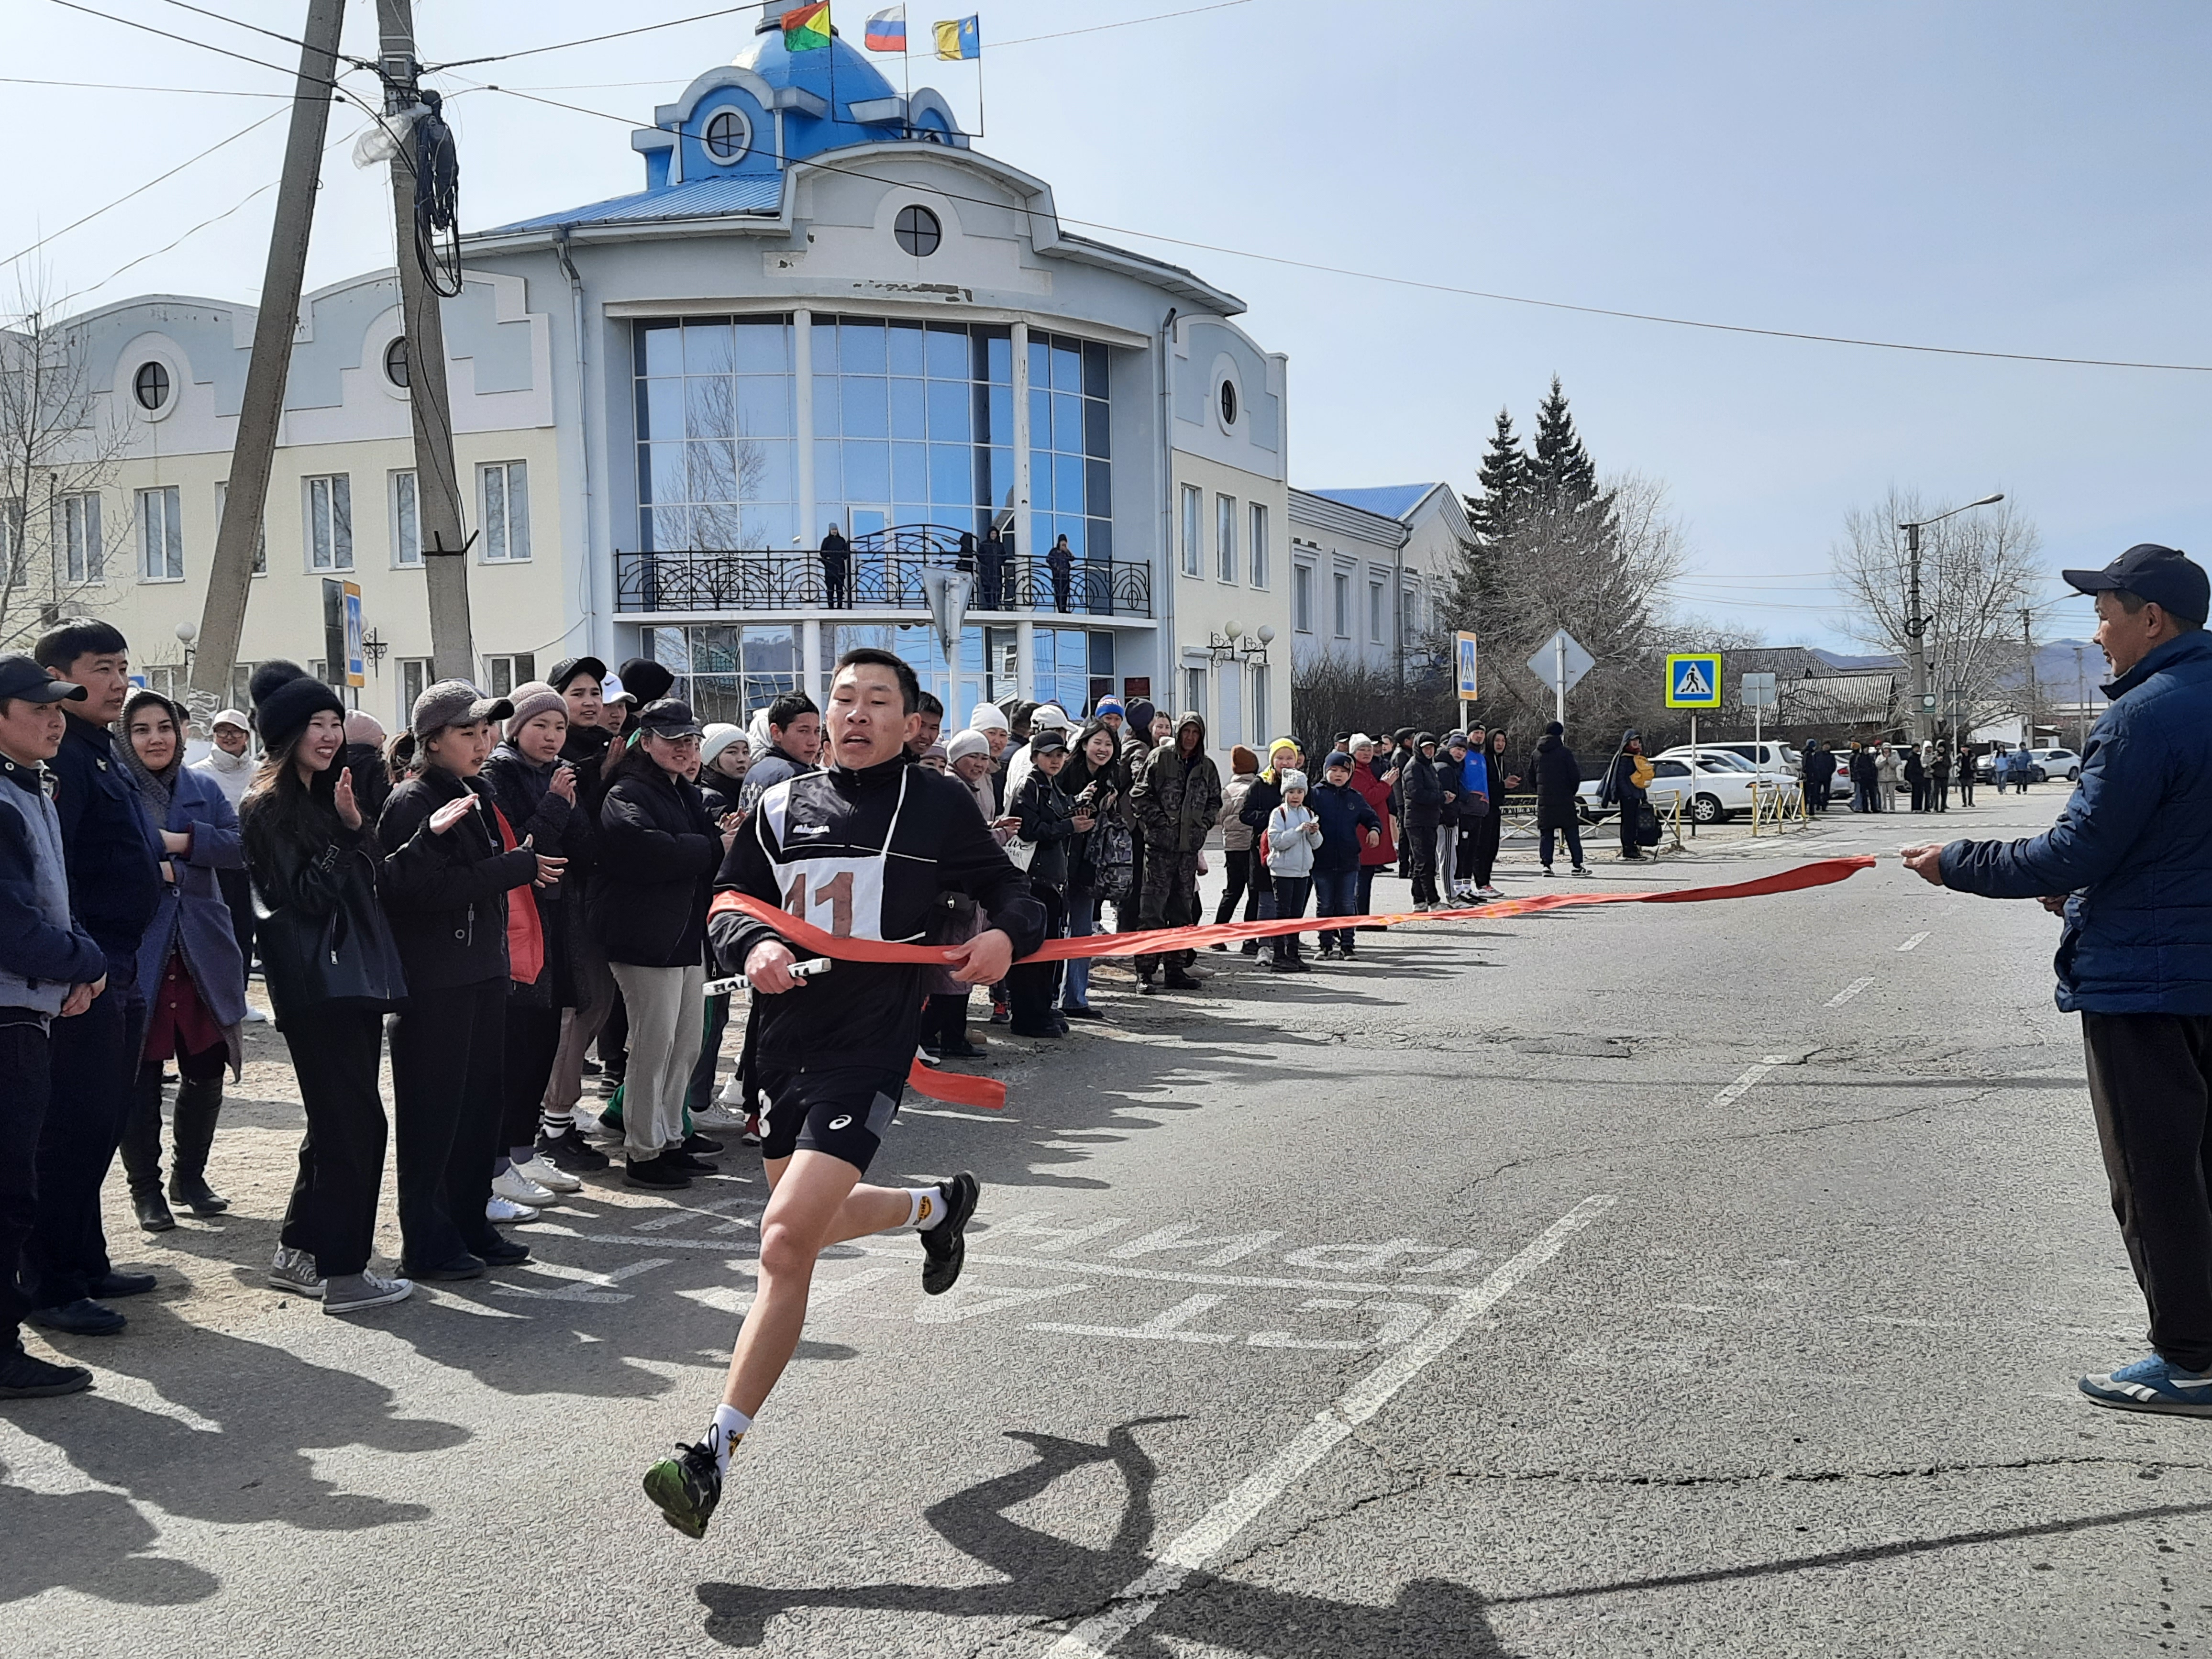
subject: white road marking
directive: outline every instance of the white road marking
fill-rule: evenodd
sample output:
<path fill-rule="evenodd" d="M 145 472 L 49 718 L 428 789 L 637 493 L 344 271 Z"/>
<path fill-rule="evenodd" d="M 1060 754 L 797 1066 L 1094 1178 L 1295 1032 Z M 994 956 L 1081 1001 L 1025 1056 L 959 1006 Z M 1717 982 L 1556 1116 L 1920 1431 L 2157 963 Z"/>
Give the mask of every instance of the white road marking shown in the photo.
<path fill-rule="evenodd" d="M 707 1217 L 718 1215 L 747 1204 L 764 1204 L 764 1200 L 744 1195 L 723 1199 L 706 1206 L 687 1206 L 665 1215 L 638 1224 L 633 1231 L 641 1233 L 651 1233 L 671 1229 L 694 1217 Z"/>
<path fill-rule="evenodd" d="M 1790 1063 L 1790 1056 L 1768 1054 L 1715 1097 L 1711 1103 L 1716 1107 L 1727 1106 L 1740 1098 L 1777 1066 Z"/>
<path fill-rule="evenodd" d="M 1929 936 L 1929 931 L 1922 931 L 1912 935 L 1895 947 L 1898 951 L 1902 952 L 1912 951 Z"/>
<path fill-rule="evenodd" d="M 1175 1539 L 1152 1567 L 1135 1579 L 1110 1608 L 1082 1622 L 1048 1650 L 1048 1659 L 1102 1659 L 1127 1635 L 1149 1620 L 1160 1604 L 1359 1426 L 1376 1415 L 1403 1386 L 1445 1352 L 1523 1279 L 1553 1257 L 1572 1235 L 1588 1226 L 1617 1200 L 1603 1194 L 1589 1197 L 1435 1320 L 1419 1338 L 1393 1351 L 1322 1412 L 1304 1431 L 1214 1504 L 1195 1524 Z"/>
<path fill-rule="evenodd" d="M 1316 1297 L 1300 1304 L 1300 1310 L 1363 1309 L 1383 1316 L 1381 1328 L 1368 1337 L 1347 1339 L 1312 1339 L 1297 1337 L 1287 1330 L 1255 1333 L 1245 1340 L 1248 1346 L 1362 1352 L 1375 1348 L 1395 1346 L 1413 1338 L 1430 1322 L 1432 1310 L 1417 1304 L 1384 1300 L 1357 1301 L 1349 1298 Z"/>
<path fill-rule="evenodd" d="M 913 1309 L 912 1318 L 918 1323 L 957 1323 L 1012 1307 L 1032 1304 L 1087 1290 L 1091 1287 L 1080 1282 L 1036 1288 L 1018 1288 L 963 1283 L 941 1297 L 926 1299 Z"/>
<path fill-rule="evenodd" d="M 1113 1327 L 1066 1323 L 1033 1323 L 1027 1328 L 1063 1334 L 1129 1339 L 1168 1340 L 1200 1345 L 1227 1345 L 1237 1340 L 1234 1333 L 1194 1332 L 1182 1328 L 1227 1299 L 1218 1295 L 1193 1295 L 1136 1327 Z"/>
<path fill-rule="evenodd" d="M 1828 1000 L 1826 1006 L 1832 1008 L 1844 1006 L 1875 981 L 1875 976 L 1869 975 L 1856 979 Z"/>
<path fill-rule="evenodd" d="M 647 1258 L 602 1273 L 537 1259 L 523 1266 L 526 1271 L 575 1282 L 567 1289 L 544 1289 L 503 1282 L 492 1285 L 493 1293 L 535 1299 L 602 1304 L 624 1302 L 632 1298 L 630 1293 L 613 1291 L 612 1286 L 645 1273 L 672 1263 L 677 1258 Z"/>

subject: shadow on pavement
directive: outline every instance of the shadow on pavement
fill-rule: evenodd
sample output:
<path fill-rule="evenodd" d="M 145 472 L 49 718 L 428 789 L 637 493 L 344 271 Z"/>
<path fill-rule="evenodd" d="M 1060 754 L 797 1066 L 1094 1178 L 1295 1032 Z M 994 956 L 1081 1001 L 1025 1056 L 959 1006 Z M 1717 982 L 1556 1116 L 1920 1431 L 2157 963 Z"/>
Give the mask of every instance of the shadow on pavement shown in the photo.
<path fill-rule="evenodd" d="M 726 1583 L 703 1583 L 698 1589 L 709 1637 L 732 1648 L 758 1649 L 775 1615 L 814 1607 L 1020 1620 L 1044 1633 L 1077 1623 L 1114 1601 L 1152 1565 L 1154 1462 L 1137 1442 L 1133 1430 L 1174 1418 L 1145 1418 L 1116 1425 L 1097 1446 L 1039 1432 L 1008 1431 L 1035 1452 L 1035 1462 L 945 1498 L 925 1512 L 925 1519 L 946 1541 L 1005 1578 L 1003 1583 L 957 1587 L 890 1583 L 841 1589 L 781 1590 Z M 1238 1583 L 1203 1573 L 1194 1576 L 1114 1650 L 1133 1659 L 1169 1659 L 1189 1643 L 1283 1659 L 1314 1656 L 1454 1654 L 1478 1659 L 1503 1655 L 1478 1595 L 1465 1586 L 1437 1580 L 1413 1580 L 1387 1606 L 1373 1606 Z M 1113 1540 L 1103 1549 L 1079 1545 L 1008 1518 L 1008 1513 L 1078 1469 L 1105 1462 L 1115 1466 L 1128 1492 Z"/>
<path fill-rule="evenodd" d="M 146 1553 L 158 1537 L 155 1527 L 121 1493 L 98 1492 L 46 1495 L 0 1480 L 0 1538 L 6 1540 L 4 1556 L 0 1556 L 0 1602 L 25 1599 L 52 1589 L 68 1589 L 100 1600 L 134 1607 L 175 1606 L 205 1600 L 216 1593 L 222 1581 L 200 1568 L 174 1559 Z"/>

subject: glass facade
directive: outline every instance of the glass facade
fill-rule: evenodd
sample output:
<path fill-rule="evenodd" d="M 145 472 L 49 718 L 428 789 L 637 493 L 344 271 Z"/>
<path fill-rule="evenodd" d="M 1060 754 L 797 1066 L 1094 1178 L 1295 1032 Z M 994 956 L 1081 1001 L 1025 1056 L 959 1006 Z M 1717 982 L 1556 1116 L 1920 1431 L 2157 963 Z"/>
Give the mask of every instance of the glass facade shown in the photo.
<path fill-rule="evenodd" d="M 689 702 L 701 721 L 744 725 L 753 709 L 765 706 L 782 692 L 800 688 L 801 657 L 795 629 L 788 624 L 755 626 L 703 624 L 686 627 L 658 627 L 650 630 L 651 656 L 677 678 L 671 695 Z"/>
<path fill-rule="evenodd" d="M 816 523 L 805 527 L 805 545 L 815 546 L 827 525 L 836 522 L 848 537 L 864 536 L 895 526 L 932 524 L 981 535 L 995 515 L 1008 526 L 1014 497 L 1012 336 L 1008 327 L 817 317 L 811 328 Z"/>
<path fill-rule="evenodd" d="M 798 534 L 793 328 L 786 316 L 640 322 L 634 334 L 641 550 L 652 550 L 787 548 Z"/>
<path fill-rule="evenodd" d="M 1064 534 L 1077 560 L 1107 561 L 1112 557 L 1109 355 L 1106 346 L 1065 337 L 1032 333 L 1029 342 L 1031 499 L 1036 551 L 1042 553 Z"/>

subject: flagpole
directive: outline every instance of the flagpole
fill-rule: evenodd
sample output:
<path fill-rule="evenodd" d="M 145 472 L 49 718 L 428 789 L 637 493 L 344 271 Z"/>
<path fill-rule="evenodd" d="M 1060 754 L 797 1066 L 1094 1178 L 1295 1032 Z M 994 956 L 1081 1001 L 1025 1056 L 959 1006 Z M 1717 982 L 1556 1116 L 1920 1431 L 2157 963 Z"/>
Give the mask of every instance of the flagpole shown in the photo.
<path fill-rule="evenodd" d="M 975 136 L 978 139 L 987 135 L 987 120 L 985 110 L 983 63 L 980 38 L 980 29 L 979 26 L 976 58 L 978 91 L 978 131 Z"/>

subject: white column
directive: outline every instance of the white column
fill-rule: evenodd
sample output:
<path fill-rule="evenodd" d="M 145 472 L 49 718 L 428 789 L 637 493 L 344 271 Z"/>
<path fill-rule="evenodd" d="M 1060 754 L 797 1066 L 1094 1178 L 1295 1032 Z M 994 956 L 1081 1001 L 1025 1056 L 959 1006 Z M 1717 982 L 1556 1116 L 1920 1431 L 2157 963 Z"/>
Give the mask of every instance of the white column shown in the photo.
<path fill-rule="evenodd" d="M 820 623 L 811 618 L 799 623 L 802 673 L 801 690 L 819 704 L 823 699 L 825 690 L 823 684 L 823 658 Z"/>
<path fill-rule="evenodd" d="M 813 429 L 813 397 L 811 361 L 811 312 L 803 308 L 793 313 L 794 414 L 796 430 L 796 471 L 798 546 L 807 547 L 818 532 Z"/>
<path fill-rule="evenodd" d="M 1017 624 L 1018 647 L 1018 659 L 1016 666 L 1017 694 L 1024 701 L 1035 701 L 1035 623 L 1024 619 Z"/>
<path fill-rule="evenodd" d="M 1031 481 L 1029 363 L 1028 356 L 1029 332 L 1027 324 L 1018 321 L 1012 325 L 1013 421 L 1013 449 L 1015 473 L 1013 531 L 1018 556 L 1030 557 L 1038 550 L 1032 547 L 1030 519 Z M 1032 673 L 1028 664 L 1025 635 L 1024 665 L 1020 672 L 1025 688 Z"/>

